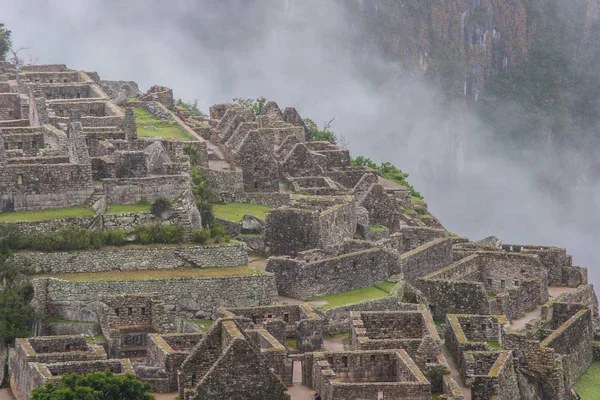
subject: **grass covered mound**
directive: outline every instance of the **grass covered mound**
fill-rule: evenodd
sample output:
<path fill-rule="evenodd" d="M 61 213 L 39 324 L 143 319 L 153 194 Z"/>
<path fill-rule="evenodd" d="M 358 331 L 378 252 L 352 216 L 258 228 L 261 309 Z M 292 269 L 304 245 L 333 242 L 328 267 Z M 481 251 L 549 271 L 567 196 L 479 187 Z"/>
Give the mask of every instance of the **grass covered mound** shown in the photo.
<path fill-rule="evenodd" d="M 87 281 L 115 281 L 138 280 L 150 280 L 176 278 L 202 278 L 259 275 L 266 274 L 265 272 L 245 266 L 238 267 L 218 268 L 183 268 L 171 269 L 149 270 L 137 270 L 109 271 L 90 273 L 73 273 L 33 275 L 32 279 L 48 277 L 78 282 Z"/>
<path fill-rule="evenodd" d="M 94 210 L 92 208 L 88 208 L 82 205 L 72 207 L 30 211 L 12 212 L 0 213 L 0 223 L 29 222 L 47 221 L 51 220 L 60 219 L 79 218 L 92 217 L 96 215 Z"/>
<path fill-rule="evenodd" d="M 270 210 L 269 207 L 262 205 L 242 203 L 231 203 L 220 205 L 218 204 L 213 206 L 213 212 L 215 217 L 221 218 L 229 221 L 240 222 L 245 214 L 250 215 L 265 221 L 266 215 Z"/>
<path fill-rule="evenodd" d="M 327 301 L 326 305 L 316 307 L 323 309 L 329 309 L 349 304 L 352 304 L 368 300 L 372 300 L 387 297 L 390 295 L 391 291 L 396 284 L 396 282 L 383 281 L 374 285 L 336 294 L 329 295 L 309 298 L 307 301 Z"/>
<path fill-rule="evenodd" d="M 135 107 L 134 111 L 135 111 L 138 137 L 150 137 L 150 136 L 183 141 L 193 140 L 175 121 L 164 121 L 151 114 L 143 108 L 139 107 Z"/>

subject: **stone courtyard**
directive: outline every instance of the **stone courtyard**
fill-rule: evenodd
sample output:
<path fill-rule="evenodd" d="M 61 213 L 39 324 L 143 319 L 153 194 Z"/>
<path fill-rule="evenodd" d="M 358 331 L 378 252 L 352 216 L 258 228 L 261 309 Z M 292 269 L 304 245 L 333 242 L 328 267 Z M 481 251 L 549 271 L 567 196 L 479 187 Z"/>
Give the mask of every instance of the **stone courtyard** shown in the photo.
<path fill-rule="evenodd" d="M 374 169 L 352 166 L 349 150 L 331 143 L 314 141 L 298 110 L 268 100 L 259 114 L 237 103 L 215 104 L 206 115 L 191 115 L 187 108 L 176 105 L 172 89 L 160 86 L 129 96 L 114 92 L 114 82 L 103 81 L 96 73 L 72 70 L 63 65 L 16 66 L 0 62 L 0 215 L 78 207 L 88 210 L 88 216 L 5 223 L 22 233 L 47 233 L 69 225 L 94 233 L 127 230 L 153 223 L 182 226 L 187 241 L 162 247 L 150 244 L 71 251 L 15 251 L 13 258 L 32 284 L 32 304 L 52 322 L 40 322 L 33 338 L 18 338 L 8 352 L 9 383 L 16 400 L 26 400 L 33 390 L 66 374 L 110 370 L 117 374 L 130 373 L 151 384 L 153 392 L 172 399 L 314 399 L 317 393 L 322 400 L 441 399 L 513 400 L 535 398 L 566 400 L 578 398 L 572 386 L 600 356 L 599 306 L 593 287 L 587 283 L 587 268 L 574 266 L 567 250 L 559 247 L 477 242 L 450 233 L 406 187 L 379 176 Z M 215 197 L 214 205 L 263 206 L 265 215 L 214 215 L 233 240 L 228 243 L 193 244 L 190 239 L 204 224 L 195 198 L 194 167 L 200 168 Z M 165 198 L 174 204 L 166 217 L 143 211 L 110 214 L 110 207 L 148 203 Z M 178 131 L 179 138 L 159 136 L 163 125 Z M 156 127 L 139 124 L 141 114 L 156 119 Z M 197 154 L 200 161 L 194 166 L 190 154 Z"/>

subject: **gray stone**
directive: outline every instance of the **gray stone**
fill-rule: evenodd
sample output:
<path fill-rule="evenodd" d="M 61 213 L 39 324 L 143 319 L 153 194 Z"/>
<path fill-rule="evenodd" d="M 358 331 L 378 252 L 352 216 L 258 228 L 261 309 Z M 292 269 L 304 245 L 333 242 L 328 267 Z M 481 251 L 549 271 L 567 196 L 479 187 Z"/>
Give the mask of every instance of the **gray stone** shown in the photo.
<path fill-rule="evenodd" d="M 245 234 L 252 233 L 263 233 L 264 229 L 264 221 L 261 220 L 253 216 L 249 215 L 244 215 L 241 222 L 241 233 Z"/>

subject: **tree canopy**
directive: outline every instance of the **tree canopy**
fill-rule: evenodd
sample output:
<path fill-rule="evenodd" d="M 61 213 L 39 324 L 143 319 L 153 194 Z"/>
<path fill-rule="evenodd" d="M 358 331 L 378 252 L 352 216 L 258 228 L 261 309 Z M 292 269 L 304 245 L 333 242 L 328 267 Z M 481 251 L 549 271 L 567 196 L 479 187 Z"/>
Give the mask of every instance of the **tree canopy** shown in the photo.
<path fill-rule="evenodd" d="M 11 31 L 10 31 L 6 29 L 4 24 L 0 22 L 0 60 L 5 60 L 8 53 L 12 45 L 11 38 Z"/>
<path fill-rule="evenodd" d="M 31 400 L 112 400 L 116 399 L 125 400 L 155 400 L 154 396 L 147 392 L 152 388 L 149 383 L 141 381 L 131 374 L 117 375 L 109 371 L 104 372 L 94 372 L 84 376 L 72 373 L 64 375 L 58 384 L 54 384 L 50 383 L 33 391 Z"/>

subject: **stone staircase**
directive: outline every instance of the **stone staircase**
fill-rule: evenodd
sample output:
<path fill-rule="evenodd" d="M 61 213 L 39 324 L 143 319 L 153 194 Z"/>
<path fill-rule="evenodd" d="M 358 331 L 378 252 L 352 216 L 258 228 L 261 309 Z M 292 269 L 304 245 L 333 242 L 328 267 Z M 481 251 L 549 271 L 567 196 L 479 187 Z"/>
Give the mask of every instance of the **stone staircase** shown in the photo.
<path fill-rule="evenodd" d="M 97 214 L 103 214 L 106 210 L 106 204 L 107 196 L 103 189 L 103 185 L 95 183 L 94 186 L 94 191 L 85 203 L 85 207 L 90 207 L 95 209 Z"/>

